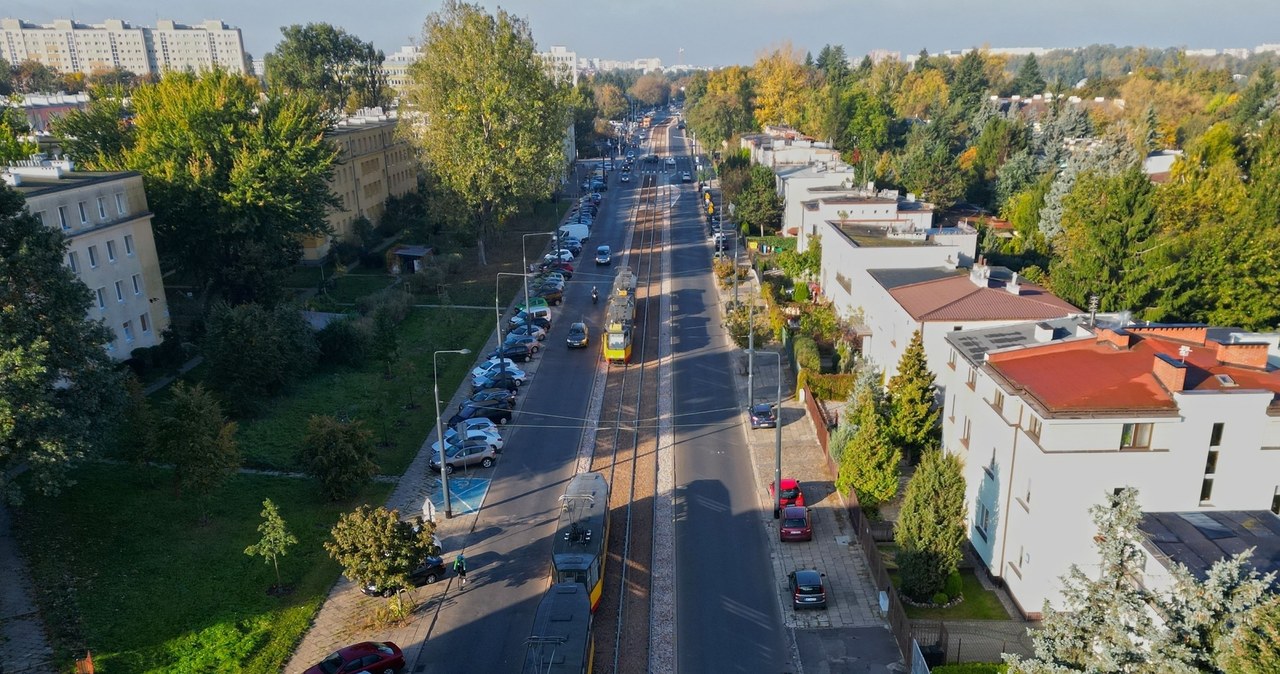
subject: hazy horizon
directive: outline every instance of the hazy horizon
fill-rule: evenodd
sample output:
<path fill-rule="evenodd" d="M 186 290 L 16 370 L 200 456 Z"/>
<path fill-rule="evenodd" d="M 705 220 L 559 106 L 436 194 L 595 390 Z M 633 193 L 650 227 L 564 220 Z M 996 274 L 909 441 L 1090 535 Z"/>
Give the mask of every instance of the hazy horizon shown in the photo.
<path fill-rule="evenodd" d="M 498 6 L 528 20 L 541 50 L 561 44 L 581 56 L 615 60 L 657 57 L 666 65 L 677 65 L 681 47 L 685 64 L 711 66 L 751 63 L 759 53 L 786 42 L 814 54 L 825 44 L 841 44 L 852 58 L 880 48 L 911 55 L 923 48 L 933 52 L 979 46 L 1065 48 L 1101 44 L 1158 48 L 1238 48 L 1280 42 L 1280 2 L 1261 0 L 1228 0 L 1205 12 L 1201 3 L 1190 0 L 1132 0 L 1126 3 L 1080 0 L 1070 5 L 994 0 L 920 0 L 906 7 L 884 0 L 868 0 L 856 8 L 844 0 L 708 0 L 698 3 L 659 0 L 631 3 L 609 0 L 585 4 L 568 0 L 509 0 L 479 2 L 492 12 Z M 216 18 L 242 30 L 246 51 L 259 60 L 278 43 L 281 25 L 324 21 L 340 27 L 390 54 L 419 39 L 424 17 L 441 6 L 439 2 L 415 4 L 368 0 L 357 5 L 336 0 L 316 0 L 303 4 L 286 0 L 268 5 L 240 0 L 175 0 L 163 4 L 128 0 L 10 0 L 2 15 L 40 24 L 64 17 L 91 24 L 115 17 L 140 25 L 154 25 L 158 18 L 190 24 Z"/>

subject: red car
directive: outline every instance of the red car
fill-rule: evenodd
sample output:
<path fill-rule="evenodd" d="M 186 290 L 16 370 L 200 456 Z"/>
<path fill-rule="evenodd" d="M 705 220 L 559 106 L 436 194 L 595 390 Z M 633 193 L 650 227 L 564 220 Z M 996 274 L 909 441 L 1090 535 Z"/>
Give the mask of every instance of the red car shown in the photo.
<path fill-rule="evenodd" d="M 331 654 L 318 664 L 306 670 L 303 674 L 354 674 L 367 671 L 372 674 L 394 674 L 404 669 L 406 664 L 401 650 L 396 644 L 389 642 L 362 642 L 341 649 Z"/>
<path fill-rule="evenodd" d="M 800 506 L 788 506 L 783 509 L 780 521 L 780 541 L 812 541 L 812 531 L 810 515 L 808 509 Z"/>
<path fill-rule="evenodd" d="M 769 490 L 770 496 L 775 506 L 784 508 L 788 506 L 805 506 L 805 499 L 797 480 L 788 478 L 781 479 L 782 488 L 780 501 L 775 494 L 773 481 L 770 483 Z"/>

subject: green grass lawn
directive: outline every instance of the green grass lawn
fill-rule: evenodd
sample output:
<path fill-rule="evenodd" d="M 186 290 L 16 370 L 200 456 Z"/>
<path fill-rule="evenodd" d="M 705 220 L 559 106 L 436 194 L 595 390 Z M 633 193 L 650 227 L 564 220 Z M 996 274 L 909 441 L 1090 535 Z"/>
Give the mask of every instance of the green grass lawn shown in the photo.
<path fill-rule="evenodd" d="M 15 515 L 15 531 L 28 554 L 41 608 L 63 670 L 68 669 L 71 659 L 91 649 L 99 673 L 280 672 L 340 571 L 321 546 L 338 515 L 356 503 L 333 504 L 319 498 L 312 480 L 238 475 L 208 501 L 209 523 L 201 526 L 195 501 L 175 499 L 168 469 L 94 465 L 75 470 L 76 485 L 51 498 L 33 497 Z M 276 580 L 271 566 L 242 552 L 256 540 L 262 499 L 272 498 L 298 542 L 280 562 L 282 579 L 295 590 L 286 597 L 272 597 L 265 592 Z M 371 484 L 358 502 L 383 503 L 391 485 Z"/>
<path fill-rule="evenodd" d="M 383 365 L 373 360 L 359 368 L 323 369 L 293 387 L 287 395 L 273 400 L 263 416 L 240 422 L 239 441 L 246 465 L 287 470 L 297 469 L 295 458 L 305 433 L 307 421 L 313 415 L 329 415 L 361 420 L 380 444 L 374 456 L 382 474 L 401 475 L 436 422 L 432 394 L 432 354 L 436 349 L 481 349 L 493 327 L 493 316 L 486 312 L 413 309 L 399 329 L 403 358 L 392 379 L 385 379 Z M 441 394 L 446 403 L 472 367 L 476 356 L 448 355 L 439 357 Z M 454 410 L 442 407 L 442 415 L 451 415 Z"/>
<path fill-rule="evenodd" d="M 1010 616 L 998 599 L 995 593 L 983 588 L 973 569 L 961 569 L 963 602 L 947 609 L 931 608 L 919 608 L 903 602 L 908 617 L 912 619 L 947 620 L 1009 620 Z M 890 578 L 895 588 L 900 587 L 900 579 L 896 565 L 891 559 L 898 548 L 894 543 L 878 543 L 877 548 L 885 559 Z"/>
<path fill-rule="evenodd" d="M 396 278 L 386 274 L 346 274 L 336 279 L 334 288 L 318 295 L 336 303 L 355 303 L 357 299 L 380 291 L 390 286 Z"/>

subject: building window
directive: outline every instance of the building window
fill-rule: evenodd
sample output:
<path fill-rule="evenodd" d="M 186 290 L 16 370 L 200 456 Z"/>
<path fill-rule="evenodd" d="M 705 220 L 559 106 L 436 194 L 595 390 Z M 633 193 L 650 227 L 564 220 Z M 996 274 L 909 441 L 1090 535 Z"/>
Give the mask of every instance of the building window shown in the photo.
<path fill-rule="evenodd" d="M 975 527 L 980 536 L 985 540 L 987 540 L 992 522 L 992 513 L 985 503 L 979 501 L 977 505 L 975 521 Z"/>
<path fill-rule="evenodd" d="M 81 224 L 87 224 L 89 220 L 85 202 L 82 201 L 77 203 L 80 220 Z"/>
<path fill-rule="evenodd" d="M 1200 502 L 1202 505 L 1207 504 L 1211 501 L 1214 479 L 1212 478 L 1205 478 L 1203 481 L 1200 496 Z"/>
<path fill-rule="evenodd" d="M 58 206 L 58 213 L 60 225 L 63 230 L 70 230 L 70 224 L 67 218 L 66 207 L 64 206 Z"/>
<path fill-rule="evenodd" d="M 96 269 L 98 266 L 98 259 L 96 246 L 89 246 L 87 250 L 91 269 Z"/>
<path fill-rule="evenodd" d="M 1272 499 L 1270 511 L 1275 514 L 1280 515 L 1280 487 L 1277 487 Z"/>
<path fill-rule="evenodd" d="M 150 323 L 149 318 L 146 313 L 139 316 L 139 323 L 141 330 L 143 334 L 150 334 Z"/>
<path fill-rule="evenodd" d="M 134 254 L 133 235 L 124 235 L 124 242 L 126 255 L 132 257 Z"/>
<path fill-rule="evenodd" d="M 68 266 L 73 272 L 78 274 L 79 272 L 78 254 L 74 251 L 70 251 L 68 254 Z"/>
<path fill-rule="evenodd" d="M 132 323 L 131 321 L 125 321 L 122 325 L 122 331 L 125 338 L 127 342 L 134 342 L 134 337 Z"/>
<path fill-rule="evenodd" d="M 1213 423 L 1210 442 L 1210 446 L 1215 447 L 1220 446 L 1224 429 L 1224 422 Z"/>
<path fill-rule="evenodd" d="M 962 432 L 960 442 L 966 447 L 968 447 L 971 433 L 971 421 L 966 417 L 963 422 L 962 427 Z"/>
<path fill-rule="evenodd" d="M 115 263 L 116 259 L 116 248 L 114 240 L 107 240 L 106 246 L 108 257 L 109 262 Z"/>
<path fill-rule="evenodd" d="M 126 205 L 124 195 L 122 192 L 117 192 L 114 196 L 116 206 L 118 214 L 122 216 L 126 213 Z"/>
<path fill-rule="evenodd" d="M 135 296 L 136 295 L 141 295 L 142 291 L 142 282 L 140 274 L 134 274 L 132 277 L 132 283 Z"/>
<path fill-rule="evenodd" d="M 122 281 L 117 280 L 114 285 L 117 298 L 118 302 L 124 302 L 124 293 Z"/>
<path fill-rule="evenodd" d="M 104 221 L 107 217 L 106 200 L 102 197 L 98 197 L 96 200 L 98 210 L 99 218 Z"/>
<path fill-rule="evenodd" d="M 992 405 L 996 410 L 998 412 L 1003 413 L 1003 408 L 1005 400 L 1005 397 L 1002 390 L 996 389 L 993 396 Z"/>
<path fill-rule="evenodd" d="M 45 218 L 45 211 L 38 211 L 34 213 L 35 217 L 39 219 L 42 225 L 47 225 Z"/>
<path fill-rule="evenodd" d="M 966 384 L 972 391 L 975 387 L 976 383 L 976 368 L 970 367 L 968 374 Z"/>
<path fill-rule="evenodd" d="M 1135 424 L 1124 424 L 1122 431 L 1122 436 L 1120 445 L 1120 449 L 1149 449 L 1152 424 L 1148 423 L 1137 423 Z"/>
<path fill-rule="evenodd" d="M 953 371 L 956 366 L 957 357 L 957 353 L 954 349 L 950 351 L 947 364 Z"/>
<path fill-rule="evenodd" d="M 98 287 L 95 292 L 99 309 L 105 310 L 106 306 L 106 300 L 105 287 Z"/>
<path fill-rule="evenodd" d="M 1216 465 L 1218 458 L 1218 451 L 1214 450 L 1209 450 L 1206 460 L 1205 471 L 1206 476 L 1210 476 L 1216 474 Z"/>
<path fill-rule="evenodd" d="M 1028 414 L 1028 421 L 1027 434 L 1031 437 L 1038 440 L 1041 436 L 1042 428 L 1042 422 L 1038 417 Z"/>

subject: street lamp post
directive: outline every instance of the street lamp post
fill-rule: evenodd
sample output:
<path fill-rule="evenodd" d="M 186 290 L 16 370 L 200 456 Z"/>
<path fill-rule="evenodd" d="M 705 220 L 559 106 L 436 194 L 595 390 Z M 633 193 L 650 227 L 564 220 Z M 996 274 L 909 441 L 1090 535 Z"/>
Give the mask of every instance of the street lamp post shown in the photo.
<path fill-rule="evenodd" d="M 443 437 L 443 426 L 441 421 L 439 388 L 438 383 L 438 355 L 442 353 L 449 353 L 466 355 L 471 353 L 470 349 L 463 348 L 456 350 L 438 350 L 433 352 L 433 381 L 437 431 L 440 450 L 440 470 L 443 489 L 443 495 L 445 514 L 446 519 L 452 518 L 451 502 L 449 488 L 447 466 L 445 458 L 446 448 Z"/>
<path fill-rule="evenodd" d="M 535 232 L 522 235 L 522 272 L 525 272 L 524 285 L 524 295 L 526 308 L 528 308 L 529 301 L 528 276 L 530 269 L 527 263 L 526 241 L 529 236 L 555 236 L 557 232 Z"/>
<path fill-rule="evenodd" d="M 762 351 L 760 355 L 771 355 L 777 358 L 777 387 L 775 413 L 775 465 L 774 488 L 774 519 L 780 518 L 781 512 L 782 489 L 781 484 L 781 474 L 782 420 L 782 387 L 781 352 Z"/>

